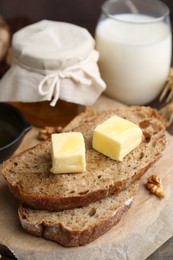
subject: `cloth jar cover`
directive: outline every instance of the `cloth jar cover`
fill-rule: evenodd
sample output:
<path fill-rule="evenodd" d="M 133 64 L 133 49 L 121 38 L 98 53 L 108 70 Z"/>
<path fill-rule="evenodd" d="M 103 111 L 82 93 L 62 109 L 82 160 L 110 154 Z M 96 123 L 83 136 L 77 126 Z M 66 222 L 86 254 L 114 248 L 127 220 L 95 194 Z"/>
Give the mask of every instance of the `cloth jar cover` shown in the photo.
<path fill-rule="evenodd" d="M 48 100 L 53 107 L 59 99 L 84 105 L 92 105 L 104 90 L 105 90 L 106 86 L 103 80 L 101 79 L 97 63 L 99 56 L 98 52 L 94 48 L 95 43 L 94 40 L 88 31 L 84 28 L 68 23 L 43 20 L 24 28 L 15 33 L 12 40 L 12 45 L 13 63 L 11 67 L 3 77 L 0 82 L 0 101 L 3 102 L 11 101 L 34 102 Z"/>

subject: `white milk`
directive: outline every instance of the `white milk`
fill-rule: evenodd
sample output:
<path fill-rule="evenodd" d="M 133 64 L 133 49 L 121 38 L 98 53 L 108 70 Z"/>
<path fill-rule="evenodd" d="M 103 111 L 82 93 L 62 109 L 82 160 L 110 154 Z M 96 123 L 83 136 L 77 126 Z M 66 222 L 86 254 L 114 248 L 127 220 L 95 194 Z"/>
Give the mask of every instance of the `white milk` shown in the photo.
<path fill-rule="evenodd" d="M 145 21 L 151 20 L 155 18 L 138 14 L 121 14 L 114 17 L 122 20 L 120 21 L 109 19 L 103 20 L 98 25 L 96 29 L 96 47 L 100 54 L 100 63 L 99 61 L 101 75 L 107 84 L 107 88 L 106 92 L 109 96 L 120 100 L 128 104 L 145 104 L 156 98 L 164 84 L 169 71 L 171 59 L 171 35 L 170 28 L 165 22 L 142 23 Z M 137 24 L 133 23 L 123 22 L 123 21 L 139 22 Z"/>

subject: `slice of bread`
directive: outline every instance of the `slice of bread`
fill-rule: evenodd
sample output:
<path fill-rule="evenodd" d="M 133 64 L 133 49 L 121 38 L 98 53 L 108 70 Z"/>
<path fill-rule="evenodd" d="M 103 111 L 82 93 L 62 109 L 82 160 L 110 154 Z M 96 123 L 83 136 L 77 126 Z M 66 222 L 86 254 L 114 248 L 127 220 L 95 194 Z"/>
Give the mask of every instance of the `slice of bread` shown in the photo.
<path fill-rule="evenodd" d="M 106 198 L 82 208 L 78 208 L 69 210 L 59 211 L 35 210 L 31 209 L 26 206 L 20 206 L 18 212 L 20 221 L 22 226 L 24 230 L 34 235 L 58 242 L 62 245 L 68 247 L 84 245 L 94 240 L 109 230 L 115 225 L 116 225 L 123 215 L 130 207 L 132 203 L 138 188 L 138 183 L 130 185 L 125 191 L 120 192 L 118 196 L 112 195 Z"/>
<path fill-rule="evenodd" d="M 143 175 L 148 168 L 159 158 L 166 145 L 166 138 L 165 127 L 159 114 L 153 109 L 149 107 L 128 107 L 115 110 L 101 111 L 96 111 L 90 109 L 76 117 L 63 131 L 78 131 L 83 133 L 86 146 L 87 170 L 81 173 L 61 174 L 55 175 L 50 172 L 51 164 L 51 144 L 50 140 L 44 141 L 33 147 L 4 162 L 2 172 L 13 194 L 22 202 L 35 209 L 59 210 L 70 209 L 84 206 L 104 198 L 113 193 L 118 193 Z M 95 127 L 112 115 L 118 115 L 131 121 L 137 124 L 142 128 L 143 134 L 143 139 L 140 145 L 126 156 L 124 158 L 122 162 L 113 160 L 92 149 L 92 135 Z"/>

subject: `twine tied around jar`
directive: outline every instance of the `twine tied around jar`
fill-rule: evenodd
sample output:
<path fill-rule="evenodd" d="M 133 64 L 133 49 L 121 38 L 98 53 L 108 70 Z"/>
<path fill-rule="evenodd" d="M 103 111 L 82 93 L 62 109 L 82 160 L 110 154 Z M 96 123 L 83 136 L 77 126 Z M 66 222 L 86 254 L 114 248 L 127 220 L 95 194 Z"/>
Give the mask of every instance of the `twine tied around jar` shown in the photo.
<path fill-rule="evenodd" d="M 67 69 L 68 70 L 60 71 L 59 71 L 55 73 L 47 75 L 43 78 L 39 84 L 38 88 L 39 94 L 44 96 L 45 95 L 50 94 L 50 95 L 53 99 L 50 104 L 51 106 L 55 106 L 57 101 L 58 101 L 60 93 L 60 84 L 62 79 L 66 78 L 70 78 L 77 83 L 80 83 L 86 85 L 91 85 L 91 80 L 81 77 L 83 76 L 76 75 L 76 73 Z M 52 81 L 50 85 L 47 84 L 48 87 L 45 90 L 44 87 L 48 82 L 51 78 L 52 80 Z"/>
<path fill-rule="evenodd" d="M 13 36 L 11 49 L 13 57 L 13 61 L 10 68 L 0 81 L 0 102 L 24 102 L 29 103 L 49 101 L 51 106 L 55 106 L 58 100 L 59 99 L 71 103 L 87 106 L 93 105 L 97 99 L 106 88 L 106 83 L 102 80 L 97 62 L 99 58 L 99 53 L 95 49 L 95 40 L 86 29 L 79 26 L 68 23 L 47 20 L 43 20 L 28 26 L 16 32 Z"/>

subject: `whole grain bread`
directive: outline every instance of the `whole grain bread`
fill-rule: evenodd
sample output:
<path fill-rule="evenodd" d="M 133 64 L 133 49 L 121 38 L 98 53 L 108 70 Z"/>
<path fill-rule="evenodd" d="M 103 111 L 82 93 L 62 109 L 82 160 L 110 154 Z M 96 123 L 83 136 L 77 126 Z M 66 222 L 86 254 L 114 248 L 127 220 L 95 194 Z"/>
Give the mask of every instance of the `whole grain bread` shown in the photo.
<path fill-rule="evenodd" d="M 91 204 L 85 207 L 68 210 L 61 211 L 57 212 L 58 211 L 37 210 L 31 209 L 26 206 L 20 206 L 18 213 L 21 224 L 24 230 L 34 235 L 58 242 L 62 245 L 68 247 L 84 245 L 94 240 L 105 233 L 112 227 L 118 223 L 123 215 L 130 207 L 132 203 L 138 188 L 138 183 L 136 183 L 131 185 L 125 190 L 121 192 L 118 196 L 114 195 L 110 195 L 110 196 L 97 202 Z"/>
<path fill-rule="evenodd" d="M 51 164 L 51 144 L 50 140 L 46 140 L 31 148 L 4 162 L 2 172 L 13 194 L 22 202 L 35 209 L 59 210 L 70 209 L 84 206 L 104 198 L 114 193 L 118 193 L 136 180 L 140 178 L 151 165 L 160 158 L 161 154 L 165 147 L 166 143 L 166 138 L 165 127 L 159 114 L 153 109 L 149 107 L 137 107 L 118 108 L 117 110 L 97 111 L 90 109 L 76 117 L 63 131 L 79 131 L 83 133 L 86 146 L 87 170 L 79 174 L 57 174 L 55 175 L 50 172 Z M 126 156 L 124 158 L 122 162 L 112 160 L 92 149 L 91 143 L 92 141 L 92 134 L 95 127 L 109 117 L 116 114 L 137 124 L 142 128 L 143 134 L 143 139 L 140 145 Z"/>

